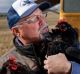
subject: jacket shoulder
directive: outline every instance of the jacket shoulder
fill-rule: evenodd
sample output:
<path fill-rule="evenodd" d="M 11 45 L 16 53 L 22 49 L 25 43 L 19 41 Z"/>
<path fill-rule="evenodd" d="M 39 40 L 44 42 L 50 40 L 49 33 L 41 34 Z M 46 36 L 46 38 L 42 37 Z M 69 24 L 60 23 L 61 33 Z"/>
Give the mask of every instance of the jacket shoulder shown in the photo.
<path fill-rule="evenodd" d="M 8 52 L 2 56 L 0 58 L 0 68 L 2 68 L 3 64 L 8 60 L 10 59 L 8 58 L 15 57 L 16 58 L 16 62 L 19 62 L 24 65 L 28 67 L 32 70 L 36 70 L 37 69 L 37 65 L 35 59 L 34 58 L 30 58 L 20 54 L 21 53 L 17 52 L 16 48 L 11 49 L 9 52 Z"/>

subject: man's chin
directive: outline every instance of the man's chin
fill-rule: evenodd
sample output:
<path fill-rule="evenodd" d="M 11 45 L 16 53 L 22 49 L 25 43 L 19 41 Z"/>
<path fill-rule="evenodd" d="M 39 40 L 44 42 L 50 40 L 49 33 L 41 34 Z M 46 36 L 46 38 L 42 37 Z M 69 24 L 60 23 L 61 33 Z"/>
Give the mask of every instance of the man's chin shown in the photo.
<path fill-rule="evenodd" d="M 36 38 L 32 39 L 31 43 L 32 42 L 33 43 L 37 43 L 43 40 L 39 37 L 40 38 Z"/>
<path fill-rule="evenodd" d="M 48 37 L 49 37 L 49 32 L 45 32 L 47 33 L 41 34 L 40 33 L 39 37 L 32 39 L 32 42 L 35 43 L 40 42 L 44 40 Z"/>

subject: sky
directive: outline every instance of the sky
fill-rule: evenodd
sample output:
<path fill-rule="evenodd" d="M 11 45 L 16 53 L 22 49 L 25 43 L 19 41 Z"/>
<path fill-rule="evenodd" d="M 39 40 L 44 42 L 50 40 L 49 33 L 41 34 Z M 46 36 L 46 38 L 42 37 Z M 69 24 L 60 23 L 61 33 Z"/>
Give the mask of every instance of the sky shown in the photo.
<path fill-rule="evenodd" d="M 7 13 L 11 5 L 15 0 L 0 0 L 0 13 Z M 56 5 L 58 6 L 54 6 L 51 10 L 54 10 L 58 12 L 60 11 L 59 8 L 60 10 L 60 5 Z M 36 0 L 32 0 L 30 1 L 34 1 Z"/>
<path fill-rule="evenodd" d="M 11 5 L 15 0 L 0 0 L 0 13 L 7 13 L 7 12 L 9 9 Z M 34 1 L 36 0 L 32 0 L 30 1 Z"/>
<path fill-rule="evenodd" d="M 0 13 L 7 13 L 7 12 L 9 9 L 11 5 L 15 0 L 0 0 Z"/>

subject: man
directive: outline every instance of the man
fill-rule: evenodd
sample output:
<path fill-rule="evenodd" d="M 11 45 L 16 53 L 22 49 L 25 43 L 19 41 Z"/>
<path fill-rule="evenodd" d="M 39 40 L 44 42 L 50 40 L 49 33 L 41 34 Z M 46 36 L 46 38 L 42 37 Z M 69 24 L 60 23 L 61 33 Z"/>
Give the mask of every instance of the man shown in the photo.
<path fill-rule="evenodd" d="M 14 2 L 11 7 L 9 11 L 8 12 L 8 23 L 11 30 L 14 36 L 14 40 L 13 41 L 16 48 L 16 49 L 12 51 L 5 56 L 7 60 L 3 59 L 4 63 L 1 71 L 1 74 L 9 74 L 7 73 L 15 74 L 19 73 L 20 74 L 48 74 L 46 73 L 51 74 L 49 73 L 58 74 L 72 74 L 70 73 L 75 74 L 73 73 L 79 74 L 80 70 L 80 65 L 76 64 L 78 63 L 68 61 L 65 55 L 61 53 L 55 55 L 49 56 L 46 58 L 45 57 L 47 53 L 47 49 L 45 43 L 45 38 L 49 36 L 49 32 L 47 23 L 45 17 L 46 15 L 42 13 L 42 11 L 50 7 L 50 4 L 46 2 L 44 2 L 39 5 L 35 3 L 28 0 L 24 1 L 25 0 L 18 0 Z"/>

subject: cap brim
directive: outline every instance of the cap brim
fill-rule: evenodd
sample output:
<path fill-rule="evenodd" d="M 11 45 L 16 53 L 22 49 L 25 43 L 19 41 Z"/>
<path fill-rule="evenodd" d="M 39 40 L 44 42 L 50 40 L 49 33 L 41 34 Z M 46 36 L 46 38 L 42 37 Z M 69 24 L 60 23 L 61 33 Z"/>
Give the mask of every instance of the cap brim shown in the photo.
<path fill-rule="evenodd" d="M 51 7 L 51 4 L 49 2 L 45 1 L 45 2 L 40 3 L 38 7 L 43 11 Z"/>

